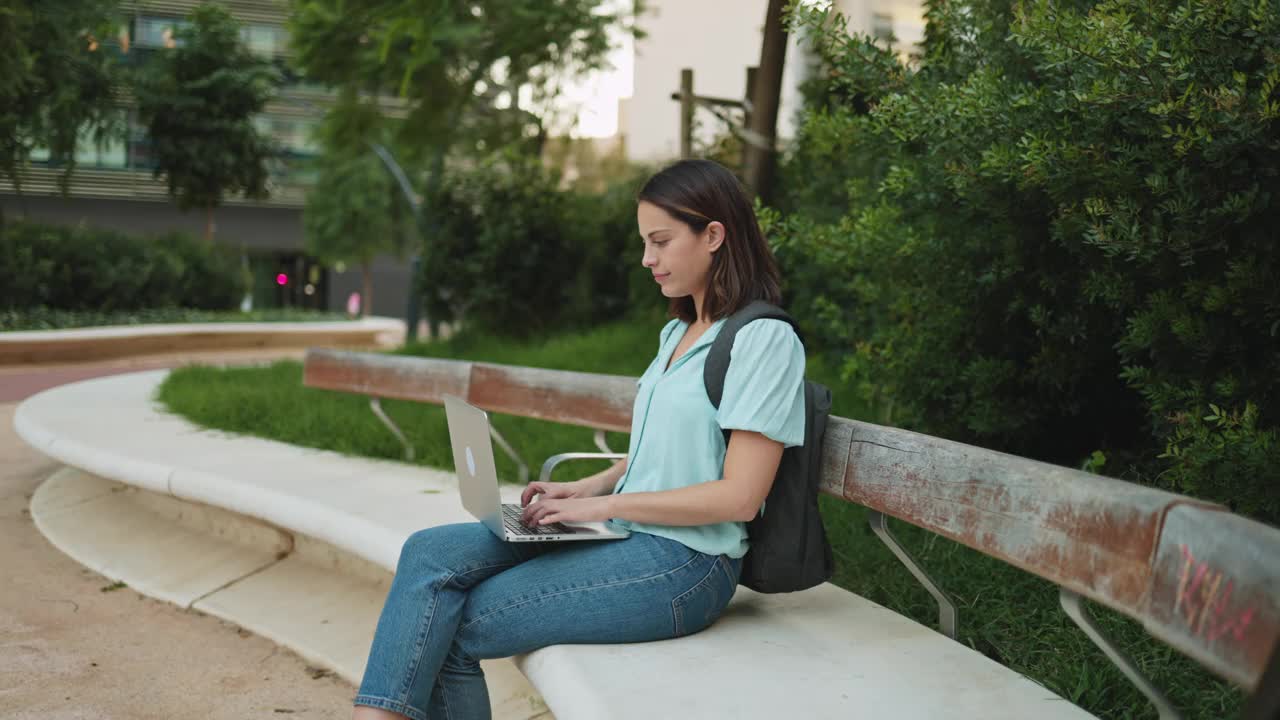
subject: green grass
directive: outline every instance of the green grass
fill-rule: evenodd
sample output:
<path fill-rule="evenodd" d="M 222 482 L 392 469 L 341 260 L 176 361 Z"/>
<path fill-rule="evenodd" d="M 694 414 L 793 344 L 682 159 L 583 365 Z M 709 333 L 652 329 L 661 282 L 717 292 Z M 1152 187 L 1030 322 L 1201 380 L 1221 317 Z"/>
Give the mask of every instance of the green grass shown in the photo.
<path fill-rule="evenodd" d="M 1056 587 L 1034 576 L 915 527 L 894 520 L 894 533 L 958 604 L 960 642 L 1037 681 L 1102 718 L 1156 718 L 1155 711 L 1059 609 Z M 402 454 L 397 440 L 372 416 L 365 398 L 301 387 L 301 364 L 285 361 L 268 367 L 218 370 L 199 366 L 176 370 L 160 388 L 159 399 L 173 411 L 201 425 L 352 454 L 395 459 Z M 420 344 L 401 350 L 403 354 L 632 375 L 640 375 L 656 351 L 661 319 L 620 323 L 525 344 L 465 333 L 445 342 Z M 935 602 L 869 529 L 864 508 L 824 497 L 821 506 L 837 560 L 835 583 L 932 627 L 938 622 Z M 1189 719 L 1236 718 L 1242 705 L 1242 693 L 1148 636 L 1139 624 L 1103 608 L 1091 608 L 1099 624 Z M 536 472 L 542 460 L 556 452 L 594 450 L 589 430 L 495 414 L 494 423 Z M 389 400 L 383 404 L 418 449 L 420 464 L 449 469 L 453 467 L 442 408 Z M 842 389 L 836 369 L 811 359 L 808 376 L 833 388 L 836 415 L 871 420 L 874 414 L 850 401 L 854 393 Z M 599 465 L 562 466 L 555 479 L 569 479 L 598 469 Z M 499 474 L 514 482 L 515 467 L 499 452 Z M 627 435 L 609 433 L 609 445 L 618 451 L 626 448 Z"/>
<path fill-rule="evenodd" d="M 72 311 L 39 307 L 22 309 L 0 309 L 0 331 L 45 330 L 91 327 L 170 323 L 268 322 L 339 321 L 350 319 L 345 314 L 297 309 L 272 309 L 243 312 L 238 310 L 212 311 L 181 308 L 158 308 L 124 311 Z"/>
<path fill-rule="evenodd" d="M 350 454 L 401 460 L 402 446 L 372 414 L 365 397 L 302 387 L 302 365 L 295 361 L 281 361 L 266 367 L 218 369 L 196 365 L 174 371 L 159 390 L 159 400 L 174 411 L 204 426 Z M 607 326 L 577 336 L 521 345 L 482 336 L 459 335 L 447 341 L 414 345 L 401 350 L 401 354 L 457 359 L 477 359 L 538 367 L 640 375 L 657 349 L 657 328 L 636 323 Z M 536 474 L 544 459 L 561 451 L 596 451 L 590 430 L 513 416 L 494 415 L 493 422 Z M 417 464 L 452 469 L 445 415 L 441 407 L 406 401 L 386 400 L 381 405 L 414 445 Z M 563 465 L 556 471 L 556 479 L 593 472 L 603 464 L 583 462 Z M 516 466 L 499 450 L 497 458 L 499 476 L 514 482 L 517 477 Z M 627 434 L 607 433 L 610 448 L 621 452 L 627 449 Z M 606 348 L 606 358 L 600 356 L 599 348 Z"/>

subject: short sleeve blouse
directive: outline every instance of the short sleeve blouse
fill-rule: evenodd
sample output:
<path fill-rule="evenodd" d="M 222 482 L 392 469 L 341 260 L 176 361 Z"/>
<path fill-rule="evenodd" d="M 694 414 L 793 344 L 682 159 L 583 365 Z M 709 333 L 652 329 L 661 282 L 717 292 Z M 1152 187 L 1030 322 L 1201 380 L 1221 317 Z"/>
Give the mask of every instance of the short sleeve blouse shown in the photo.
<path fill-rule="evenodd" d="M 716 322 L 677 360 L 666 367 L 689 325 L 674 319 L 662 329 L 657 355 L 640 379 L 633 412 L 627 470 L 615 489 L 616 493 L 670 490 L 722 478 L 726 447 L 722 429 L 756 431 L 789 447 L 802 444 L 804 432 L 803 378 L 805 363 L 803 348 L 792 327 L 783 321 L 762 318 L 743 327 L 736 336 L 719 411 L 707 399 L 703 377 L 707 352 L 723 325 L 723 319 Z M 728 522 L 697 526 L 668 526 L 618 521 L 624 527 L 676 540 L 697 551 L 737 558 L 744 556 L 748 547 L 744 522 Z"/>

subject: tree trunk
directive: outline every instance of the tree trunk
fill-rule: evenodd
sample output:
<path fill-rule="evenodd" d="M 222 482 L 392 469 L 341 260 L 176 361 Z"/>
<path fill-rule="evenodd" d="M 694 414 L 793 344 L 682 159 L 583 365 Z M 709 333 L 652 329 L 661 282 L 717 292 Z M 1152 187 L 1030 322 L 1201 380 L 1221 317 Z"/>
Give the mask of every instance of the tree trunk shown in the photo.
<path fill-rule="evenodd" d="M 368 261 L 361 264 L 362 282 L 361 313 L 361 317 L 369 317 L 371 313 L 373 297 L 373 289 L 371 265 Z"/>
<path fill-rule="evenodd" d="M 748 130 L 752 133 L 750 137 L 765 143 L 768 147 L 761 147 L 749 141 L 745 159 L 744 175 L 748 185 L 766 205 L 770 201 L 776 160 L 776 127 L 788 34 L 782 22 L 783 0 L 769 0 L 764 28 L 759 66 L 757 73 Z"/>
<path fill-rule="evenodd" d="M 205 240 L 209 242 L 213 241 L 215 229 L 213 214 L 214 209 L 212 203 L 206 207 L 206 217 Z"/>

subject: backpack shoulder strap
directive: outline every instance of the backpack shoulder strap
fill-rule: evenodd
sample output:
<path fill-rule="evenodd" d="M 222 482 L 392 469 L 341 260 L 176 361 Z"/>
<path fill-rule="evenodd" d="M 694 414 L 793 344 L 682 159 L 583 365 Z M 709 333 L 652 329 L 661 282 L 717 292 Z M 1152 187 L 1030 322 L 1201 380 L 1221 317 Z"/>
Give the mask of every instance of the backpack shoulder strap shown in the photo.
<path fill-rule="evenodd" d="M 730 361 L 733 342 L 738 331 L 750 322 L 760 319 L 778 319 L 789 323 L 798 334 L 799 330 L 793 318 L 780 308 L 764 301 L 753 301 L 729 317 L 712 343 L 704 367 L 704 385 L 712 406 L 718 409 L 723 395 L 724 383 Z"/>

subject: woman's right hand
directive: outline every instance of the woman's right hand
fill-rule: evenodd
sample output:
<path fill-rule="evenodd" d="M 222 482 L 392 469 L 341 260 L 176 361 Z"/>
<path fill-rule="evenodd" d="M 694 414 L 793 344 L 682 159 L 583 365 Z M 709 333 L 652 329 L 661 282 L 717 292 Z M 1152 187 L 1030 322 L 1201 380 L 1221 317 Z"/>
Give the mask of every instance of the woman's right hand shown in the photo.
<path fill-rule="evenodd" d="M 527 507 L 539 496 L 553 499 L 591 497 L 595 494 L 584 480 L 569 482 L 543 482 L 539 481 L 531 482 L 522 493 L 521 500 L 521 507 Z"/>
<path fill-rule="evenodd" d="M 546 482 L 538 481 L 532 482 L 523 490 L 521 498 L 521 507 L 526 509 L 525 515 L 527 516 L 529 506 L 541 496 L 549 499 L 582 498 L 602 496 L 612 493 L 619 478 L 625 471 L 627 462 L 623 459 L 618 461 L 610 468 L 600 473 L 571 482 Z"/>
<path fill-rule="evenodd" d="M 550 498 L 554 500 L 565 497 L 590 497 L 595 495 L 591 484 L 583 480 L 575 480 L 571 483 L 551 483 L 531 482 L 520 495 L 520 506 L 525 509 L 520 518 L 522 523 L 529 524 L 529 515 L 532 510 L 530 506 L 541 497 Z"/>

